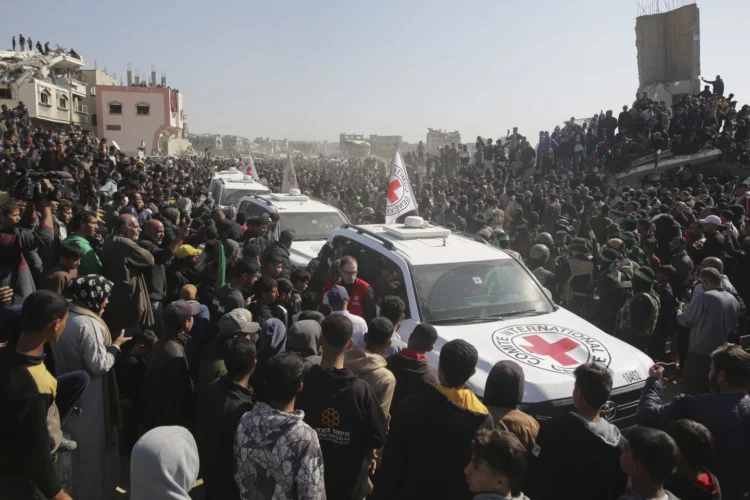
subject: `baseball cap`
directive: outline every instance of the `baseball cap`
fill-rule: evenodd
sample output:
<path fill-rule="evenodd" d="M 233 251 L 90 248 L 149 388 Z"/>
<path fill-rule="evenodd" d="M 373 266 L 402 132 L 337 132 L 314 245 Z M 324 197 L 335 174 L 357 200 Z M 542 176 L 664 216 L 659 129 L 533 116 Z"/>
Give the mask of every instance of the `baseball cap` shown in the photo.
<path fill-rule="evenodd" d="M 260 331 L 260 325 L 252 320 L 252 315 L 247 309 L 239 308 L 231 311 L 222 316 L 218 323 L 218 332 L 219 336 L 233 336 L 242 333 L 249 334 L 253 334 Z"/>
<path fill-rule="evenodd" d="M 331 288 L 326 294 L 326 297 L 329 303 L 334 302 L 342 302 L 347 301 L 349 297 L 348 293 L 344 287 L 337 285 Z"/>
<path fill-rule="evenodd" d="M 700 221 L 703 224 L 712 224 L 719 225 L 722 223 L 720 217 L 719 217 L 715 215 L 709 215 L 704 219 Z"/>
<path fill-rule="evenodd" d="M 188 320 L 191 317 L 197 315 L 200 311 L 200 305 L 198 302 L 181 300 L 174 301 L 167 307 L 165 319 L 167 323 L 181 323 Z"/>
<path fill-rule="evenodd" d="M 190 245 L 180 245 L 175 251 L 175 257 L 179 259 L 200 255 L 203 250 L 197 249 Z"/>

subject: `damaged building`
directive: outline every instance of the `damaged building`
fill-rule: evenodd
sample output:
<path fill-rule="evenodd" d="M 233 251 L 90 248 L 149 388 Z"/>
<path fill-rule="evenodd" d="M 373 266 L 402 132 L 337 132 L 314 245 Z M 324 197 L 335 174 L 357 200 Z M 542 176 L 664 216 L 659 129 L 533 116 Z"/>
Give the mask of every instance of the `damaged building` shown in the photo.
<path fill-rule="evenodd" d="M 20 101 L 27 107 L 32 125 L 47 128 L 66 126 L 71 123 L 87 126 L 91 124 L 90 111 L 83 103 L 87 90 L 86 84 L 72 77 L 73 73 L 84 66 L 84 59 L 74 51 L 60 48 L 43 53 L 37 50 L 22 52 L 0 51 L 0 104 L 5 104 L 9 107 L 16 107 Z"/>

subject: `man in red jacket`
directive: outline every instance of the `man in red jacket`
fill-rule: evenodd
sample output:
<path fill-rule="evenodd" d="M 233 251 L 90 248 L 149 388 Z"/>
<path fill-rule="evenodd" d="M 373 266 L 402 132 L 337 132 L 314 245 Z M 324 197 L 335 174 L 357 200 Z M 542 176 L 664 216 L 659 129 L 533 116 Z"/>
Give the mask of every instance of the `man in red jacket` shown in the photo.
<path fill-rule="evenodd" d="M 376 316 L 374 289 L 365 281 L 357 277 L 358 273 L 358 264 L 356 259 L 350 256 L 346 256 L 341 259 L 341 263 L 339 268 L 340 276 L 340 280 L 336 283 L 329 281 L 326 284 L 322 293 L 325 299 L 326 292 L 331 289 L 334 285 L 339 285 L 345 288 L 349 296 L 348 307 L 348 311 L 352 314 L 362 317 L 368 322 Z"/>

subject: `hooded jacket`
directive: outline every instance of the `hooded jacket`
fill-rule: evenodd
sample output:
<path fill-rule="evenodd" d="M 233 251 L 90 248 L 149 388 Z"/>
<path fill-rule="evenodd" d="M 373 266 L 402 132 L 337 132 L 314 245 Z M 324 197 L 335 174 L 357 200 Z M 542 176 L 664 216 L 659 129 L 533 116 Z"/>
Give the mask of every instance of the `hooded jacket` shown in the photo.
<path fill-rule="evenodd" d="M 570 492 L 559 486 L 574 480 L 578 486 L 575 494 L 576 500 L 601 500 L 616 499 L 625 492 L 627 476 L 621 471 L 619 463 L 623 439 L 617 427 L 603 419 L 595 423 L 589 422 L 576 413 L 572 412 L 559 417 L 542 421 L 535 445 L 532 450 L 532 456 L 527 475 L 526 488 L 528 496 L 535 500 L 552 500 L 569 498 Z"/>
<path fill-rule="evenodd" d="M 130 499 L 135 500 L 151 500 L 158 499 L 181 500 L 190 500 L 189 492 L 198 477 L 199 469 L 198 450 L 194 439 L 187 429 L 177 426 L 167 426 L 153 429 L 140 438 L 133 448 L 131 456 Z"/>
<path fill-rule="evenodd" d="M 425 392 L 438 382 L 437 375 L 434 370 L 429 367 L 426 355 L 407 348 L 402 350 L 397 354 L 390 356 L 387 361 L 387 367 L 394 375 L 396 383 L 391 405 L 391 411 L 394 412 L 398 409 L 402 401 L 409 395 L 420 392 Z"/>
<path fill-rule="evenodd" d="M 389 414 L 393 395 L 396 384 L 395 376 L 386 367 L 387 363 L 385 359 L 380 355 L 372 353 L 359 346 L 353 346 L 345 355 L 344 366 L 349 369 L 362 380 L 364 380 L 373 390 L 385 415 Z"/>
<path fill-rule="evenodd" d="M 474 395 L 468 390 L 451 390 L 437 386 L 405 398 L 392 420 L 387 442 L 383 455 L 383 464 L 376 474 L 373 495 L 374 500 L 402 500 L 440 498 L 455 500 L 468 499 L 472 497 L 463 472 L 472 457 L 472 442 L 477 430 L 494 428 L 492 418 Z M 462 403 L 455 402 L 445 395 L 443 391 L 450 391 L 453 399 Z"/>
<path fill-rule="evenodd" d="M 293 413 L 285 413 L 274 409 L 264 403 L 258 403 L 251 411 L 243 415 L 237 428 L 234 450 L 236 469 L 235 477 L 242 499 L 253 500 L 262 498 L 268 500 L 325 500 L 324 470 L 323 457 L 316 432 L 309 426 L 303 422 L 304 413 L 298 410 Z"/>
<path fill-rule="evenodd" d="M 373 391 L 367 383 L 359 379 L 348 369 L 324 368 L 317 365 L 312 367 L 305 378 L 302 392 L 297 396 L 296 407 L 305 412 L 305 422 L 316 430 L 325 462 L 326 497 L 330 500 L 360 500 L 368 495 L 368 465 L 372 451 L 381 448 L 385 443 L 387 425 L 385 416 Z"/>
<path fill-rule="evenodd" d="M 496 427 L 511 432 L 516 435 L 524 446 L 530 451 L 536 440 L 539 430 L 539 423 L 531 416 L 518 409 L 522 401 L 525 388 L 525 377 L 522 369 L 516 362 L 508 360 L 499 362 L 494 366 L 489 375 L 485 388 L 484 402 L 487 406 L 495 421 Z"/>
<path fill-rule="evenodd" d="M 314 320 L 301 320 L 293 324 L 289 329 L 287 335 L 286 350 L 297 353 L 304 358 L 318 355 L 320 339 L 322 332 L 321 324 Z"/>

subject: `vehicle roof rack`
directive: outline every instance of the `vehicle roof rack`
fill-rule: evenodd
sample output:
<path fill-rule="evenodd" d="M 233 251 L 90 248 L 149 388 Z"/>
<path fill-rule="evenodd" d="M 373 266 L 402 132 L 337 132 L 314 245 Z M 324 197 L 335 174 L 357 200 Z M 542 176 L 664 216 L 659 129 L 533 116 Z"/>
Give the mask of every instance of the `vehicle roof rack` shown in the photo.
<path fill-rule="evenodd" d="M 362 227 L 355 224 L 345 224 L 340 227 L 346 229 L 350 229 L 354 230 L 359 234 L 363 234 L 368 236 L 378 241 L 387 249 L 392 251 L 394 248 L 393 242 L 374 232 Z"/>

